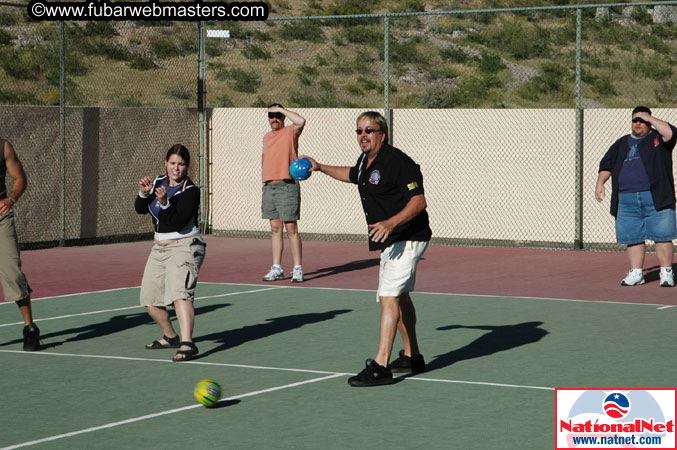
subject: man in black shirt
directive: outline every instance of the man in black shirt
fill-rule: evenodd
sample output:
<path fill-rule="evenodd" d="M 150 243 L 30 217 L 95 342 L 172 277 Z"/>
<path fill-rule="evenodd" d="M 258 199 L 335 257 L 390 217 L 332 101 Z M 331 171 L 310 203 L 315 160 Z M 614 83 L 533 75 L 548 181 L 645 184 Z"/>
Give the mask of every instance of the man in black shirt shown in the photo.
<path fill-rule="evenodd" d="M 425 362 L 419 350 L 415 331 L 416 313 L 409 292 L 413 291 L 417 266 L 430 241 L 431 235 L 420 166 L 400 150 L 387 143 L 387 122 L 379 112 L 366 111 L 357 118 L 357 142 L 363 152 L 354 167 L 322 165 L 310 157 L 313 171 L 320 171 L 338 180 L 357 184 L 369 231 L 369 250 L 381 250 L 378 298 L 382 306 L 379 350 L 374 360 L 368 358 L 365 370 L 347 380 L 351 386 L 369 386 L 393 383 L 392 372 L 405 372 L 420 373 L 425 371 Z M 394 339 L 399 328 L 404 344 L 404 349 L 400 351 L 399 357 L 389 365 Z"/>

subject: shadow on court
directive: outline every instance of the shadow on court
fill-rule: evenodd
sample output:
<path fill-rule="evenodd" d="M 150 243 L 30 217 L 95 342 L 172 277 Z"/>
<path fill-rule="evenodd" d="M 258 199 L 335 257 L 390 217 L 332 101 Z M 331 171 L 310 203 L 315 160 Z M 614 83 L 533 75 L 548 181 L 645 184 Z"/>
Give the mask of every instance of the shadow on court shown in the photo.
<path fill-rule="evenodd" d="M 312 272 L 305 273 L 306 280 L 317 279 L 331 276 L 347 272 L 361 270 L 380 265 L 380 258 L 373 258 L 371 259 L 367 259 L 350 262 L 342 265 L 322 268 Z"/>
<path fill-rule="evenodd" d="M 115 316 L 104 322 L 94 323 L 80 327 L 51 332 L 47 331 L 48 325 L 38 324 L 41 330 L 42 349 L 57 347 L 65 343 L 98 338 L 124 331 L 140 326 L 148 324 L 154 324 L 154 322 L 144 310 L 144 312 L 131 314 L 127 314 Z M 231 306 L 230 302 L 222 304 L 208 305 L 195 308 L 195 315 L 197 316 L 211 312 L 224 307 Z M 0 347 L 19 343 L 23 343 L 23 339 L 19 339 L 9 342 L 0 344 Z M 71 335 L 75 335 L 59 342 L 48 342 L 52 339 Z M 170 317 L 175 320 L 175 314 L 173 310 L 170 310 Z M 162 334 L 158 327 L 159 336 Z"/>
<path fill-rule="evenodd" d="M 286 316 L 267 319 L 269 323 L 265 323 L 243 327 L 238 329 L 231 330 L 200 336 L 194 340 L 197 342 L 210 341 L 221 344 L 214 348 L 198 355 L 195 359 L 203 358 L 211 354 L 233 348 L 245 343 L 302 327 L 302 326 L 321 322 L 332 319 L 341 314 L 343 314 L 353 311 L 349 309 L 343 309 L 341 310 L 335 310 L 322 313 L 310 313 Z"/>
<path fill-rule="evenodd" d="M 490 331 L 464 347 L 437 356 L 426 365 L 426 371 L 430 371 L 443 368 L 461 361 L 488 356 L 498 352 L 510 350 L 517 347 L 537 342 L 550 333 L 540 327 L 544 322 L 535 321 L 512 325 L 496 326 L 482 325 L 474 326 L 452 325 L 436 328 L 440 330 L 451 330 L 463 328 L 486 330 Z"/>

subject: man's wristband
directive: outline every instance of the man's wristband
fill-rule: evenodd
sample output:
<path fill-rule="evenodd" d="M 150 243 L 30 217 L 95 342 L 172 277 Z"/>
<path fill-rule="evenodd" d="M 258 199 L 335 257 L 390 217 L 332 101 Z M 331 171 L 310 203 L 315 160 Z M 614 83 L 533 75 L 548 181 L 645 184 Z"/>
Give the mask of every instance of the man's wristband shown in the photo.
<path fill-rule="evenodd" d="M 12 207 L 16 202 L 17 201 L 12 198 L 12 197 L 7 196 L 9 197 L 7 197 L 11 203 Z"/>

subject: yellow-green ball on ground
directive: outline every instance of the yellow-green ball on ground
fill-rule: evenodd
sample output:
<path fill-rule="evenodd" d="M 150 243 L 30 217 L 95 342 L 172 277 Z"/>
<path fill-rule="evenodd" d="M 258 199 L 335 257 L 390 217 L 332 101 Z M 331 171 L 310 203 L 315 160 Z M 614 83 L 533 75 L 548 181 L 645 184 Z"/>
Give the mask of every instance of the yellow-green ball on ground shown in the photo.
<path fill-rule="evenodd" d="M 221 388 L 219 384 L 213 380 L 208 379 L 204 379 L 197 384 L 194 391 L 194 395 L 198 402 L 207 407 L 213 407 L 218 403 L 221 397 Z"/>

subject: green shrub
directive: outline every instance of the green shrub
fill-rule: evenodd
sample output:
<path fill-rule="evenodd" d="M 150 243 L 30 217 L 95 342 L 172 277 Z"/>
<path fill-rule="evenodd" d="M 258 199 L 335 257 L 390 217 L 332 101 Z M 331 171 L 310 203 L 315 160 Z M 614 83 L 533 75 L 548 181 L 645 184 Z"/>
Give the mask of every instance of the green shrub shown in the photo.
<path fill-rule="evenodd" d="M 448 80 L 456 78 L 459 76 L 459 72 L 450 65 L 448 64 L 440 64 L 438 65 L 431 65 L 428 72 L 429 76 L 432 80 Z"/>
<path fill-rule="evenodd" d="M 115 28 L 111 22 L 103 21 L 90 21 L 85 24 L 82 32 L 84 36 L 93 37 L 111 37 L 116 35 L 117 33 Z"/>
<path fill-rule="evenodd" d="M 328 66 L 329 64 L 329 63 L 324 57 L 320 55 L 316 55 L 315 57 L 315 61 L 318 66 Z"/>
<path fill-rule="evenodd" d="M 657 53 L 669 56 L 673 53 L 673 47 L 665 42 L 665 38 L 661 38 L 652 34 L 642 35 L 643 44 L 657 52 Z"/>
<path fill-rule="evenodd" d="M 4 46 L 9 44 L 13 41 L 13 36 L 11 34 L 0 28 L 0 46 Z"/>
<path fill-rule="evenodd" d="M 253 36 L 256 40 L 263 41 L 269 41 L 273 40 L 272 36 L 267 32 L 263 32 L 258 30 L 254 30 L 252 33 L 252 38 Z"/>
<path fill-rule="evenodd" d="M 379 48 L 383 46 L 383 42 L 384 36 L 383 32 L 377 31 L 372 27 L 361 25 L 357 25 L 351 26 L 344 27 L 341 31 L 341 37 L 347 41 L 354 44 L 364 44 Z"/>
<path fill-rule="evenodd" d="M 664 104 L 669 105 L 674 105 L 677 101 L 677 81 L 673 81 L 669 82 L 662 82 L 655 90 L 655 96 L 657 101 Z"/>
<path fill-rule="evenodd" d="M 643 58 L 636 58 L 632 65 L 634 71 L 647 78 L 660 81 L 669 79 L 672 75 L 672 68 L 670 63 L 658 58 Z"/>
<path fill-rule="evenodd" d="M 119 100 L 118 105 L 122 107 L 139 107 L 143 106 L 142 102 L 140 101 L 140 97 L 141 96 L 128 94 L 124 96 Z"/>
<path fill-rule="evenodd" d="M 0 104 L 21 105 L 41 105 L 45 103 L 39 99 L 33 93 L 21 90 L 6 90 L 0 89 Z"/>
<path fill-rule="evenodd" d="M 506 68 L 506 66 L 503 62 L 500 56 L 490 53 L 486 52 L 482 52 L 479 62 L 479 70 L 481 73 L 492 74 L 498 73 Z"/>
<path fill-rule="evenodd" d="M 8 10 L 0 11 L 0 26 L 11 26 L 17 24 L 19 21 L 19 16 L 15 13 Z M 18 9 L 17 7 L 12 9 Z"/>
<path fill-rule="evenodd" d="M 178 46 L 172 41 L 164 39 L 158 39 L 150 43 L 150 46 L 154 54 L 161 59 L 165 59 L 180 56 L 182 53 Z"/>
<path fill-rule="evenodd" d="M 319 71 L 315 68 L 311 66 L 303 65 L 299 67 L 297 75 L 302 85 L 306 86 L 310 86 L 314 84 L 315 78 L 319 75 Z"/>
<path fill-rule="evenodd" d="M 444 85 L 436 85 L 428 88 L 422 93 L 418 101 L 423 108 L 438 109 L 447 109 L 454 108 L 455 104 L 453 97 L 453 89 Z"/>
<path fill-rule="evenodd" d="M 150 58 L 144 55 L 137 53 L 131 53 L 129 59 L 129 66 L 133 69 L 143 71 L 152 69 L 156 67 L 154 61 Z"/>
<path fill-rule="evenodd" d="M 611 81 L 609 77 L 604 76 L 599 78 L 593 83 L 591 87 L 594 92 L 600 95 L 605 96 L 614 96 L 618 94 Z"/>
<path fill-rule="evenodd" d="M 419 41 L 416 39 L 409 39 L 402 42 L 398 42 L 392 39 L 390 46 L 390 53 L 391 63 L 404 65 L 405 64 L 426 64 L 429 62 L 427 57 L 418 50 L 416 45 Z M 382 54 L 380 59 L 383 59 Z"/>
<path fill-rule="evenodd" d="M 630 16 L 631 19 L 635 20 L 638 24 L 647 25 L 652 24 L 653 20 L 646 7 L 636 6 L 632 8 Z"/>
<path fill-rule="evenodd" d="M 518 22 L 503 20 L 500 28 L 489 30 L 482 33 L 477 33 L 469 34 L 467 38 L 470 42 L 477 42 L 498 51 L 504 52 L 515 59 L 520 60 L 548 56 L 550 45 L 550 33 L 547 29 L 537 26 L 524 26 Z"/>
<path fill-rule="evenodd" d="M 539 75 L 530 80 L 533 89 L 540 93 L 557 93 L 562 91 L 564 80 L 567 74 L 566 68 L 556 63 L 548 62 L 541 66 Z"/>
<path fill-rule="evenodd" d="M 321 27 L 318 21 L 302 20 L 298 21 L 295 21 L 291 23 L 285 23 L 281 28 L 279 32 L 280 37 L 285 40 L 298 40 L 316 43 L 324 42 L 325 38 Z"/>
<path fill-rule="evenodd" d="M 36 49 L 6 49 L 0 56 L 0 65 L 10 77 L 21 80 L 37 80 L 43 72 L 44 69 L 41 65 L 41 61 Z"/>
<path fill-rule="evenodd" d="M 221 47 L 219 39 L 207 39 L 205 45 L 205 52 L 208 56 L 213 57 L 219 57 L 222 53 Z"/>
<path fill-rule="evenodd" d="M 455 48 L 450 46 L 451 47 L 446 47 L 439 50 L 440 55 L 443 60 L 449 60 L 449 62 L 461 64 L 467 62 L 470 57 L 467 53 L 460 49 Z"/>
<path fill-rule="evenodd" d="M 169 96 L 181 100 L 188 100 L 192 98 L 193 94 L 192 90 L 185 86 L 179 85 L 176 85 L 167 87 L 165 93 Z"/>
<path fill-rule="evenodd" d="M 361 76 L 357 78 L 357 81 L 365 90 L 370 91 L 383 92 L 383 83 L 377 83 L 374 79 Z"/>
<path fill-rule="evenodd" d="M 318 84 L 318 87 L 322 93 L 333 93 L 337 90 L 336 89 L 330 80 L 326 79 L 321 79 Z"/>
<path fill-rule="evenodd" d="M 248 44 L 241 52 L 244 57 L 250 60 L 264 59 L 271 59 L 271 54 L 266 50 L 261 48 L 254 44 Z"/>
<path fill-rule="evenodd" d="M 261 79 L 253 70 L 248 71 L 238 68 L 233 68 L 228 71 L 229 78 L 228 83 L 234 91 L 249 93 L 256 93 L 260 87 Z"/>
<path fill-rule="evenodd" d="M 272 68 L 272 72 L 277 75 L 283 75 L 287 73 L 288 72 L 287 67 L 282 64 L 278 64 Z"/>

